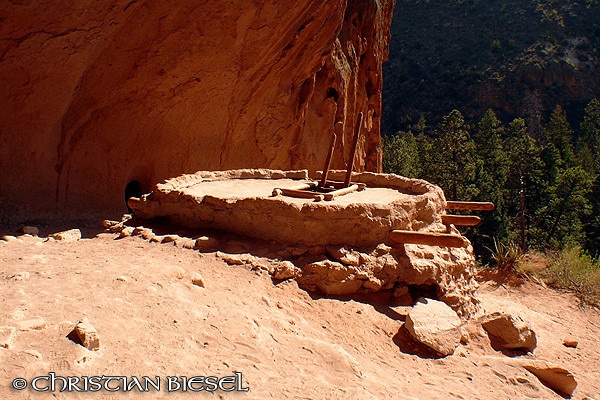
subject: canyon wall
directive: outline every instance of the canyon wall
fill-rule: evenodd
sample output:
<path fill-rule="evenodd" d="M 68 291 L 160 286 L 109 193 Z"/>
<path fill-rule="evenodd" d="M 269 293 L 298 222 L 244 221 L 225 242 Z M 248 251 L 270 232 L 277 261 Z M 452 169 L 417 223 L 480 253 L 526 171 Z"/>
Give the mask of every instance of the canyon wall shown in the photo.
<path fill-rule="evenodd" d="M 338 140 L 332 167 L 343 169 L 348 161 L 357 114 L 364 111 L 365 121 L 355 169 L 377 171 L 381 168 L 380 133 L 382 63 L 387 58 L 390 26 L 395 0 L 257 0 L 152 2 L 137 0 L 65 0 L 52 2 L 8 0 L 0 8 L 0 221 L 39 217 L 72 217 L 101 213 L 125 211 L 124 189 L 130 181 L 139 181 L 142 192 L 164 179 L 199 170 L 219 170 L 237 168 L 321 169 L 337 122 Z"/>

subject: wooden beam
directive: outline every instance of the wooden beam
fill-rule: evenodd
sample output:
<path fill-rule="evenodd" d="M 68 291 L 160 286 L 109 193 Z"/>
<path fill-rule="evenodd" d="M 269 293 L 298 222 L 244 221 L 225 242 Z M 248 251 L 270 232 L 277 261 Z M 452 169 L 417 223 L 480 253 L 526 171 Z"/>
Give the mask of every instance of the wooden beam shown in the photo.
<path fill-rule="evenodd" d="M 333 200 L 336 196 L 339 196 L 351 193 L 359 190 L 359 185 L 355 184 L 352 184 L 351 186 L 333 191 L 325 194 L 324 195 L 325 200 L 329 201 Z"/>
<path fill-rule="evenodd" d="M 344 183 L 345 187 L 348 187 L 350 184 L 352 172 L 354 164 L 354 160 L 361 131 L 363 120 L 363 114 L 361 111 L 358 116 L 358 124 L 356 128 L 355 133 L 353 144 L 351 149 L 351 153 L 348 167 Z"/>
<path fill-rule="evenodd" d="M 298 198 L 311 198 L 316 201 L 320 201 L 324 199 L 324 195 L 318 193 L 305 190 L 290 189 L 284 188 L 276 188 L 273 192 L 273 196 L 282 195 Z"/>
<path fill-rule="evenodd" d="M 276 188 L 273 190 L 272 195 L 273 196 L 281 195 L 283 189 L 288 190 L 296 191 L 307 190 L 314 188 L 317 185 L 313 182 L 307 182 L 309 183 L 305 183 L 290 187 L 284 188 Z"/>
<path fill-rule="evenodd" d="M 476 210 L 485 211 L 494 210 L 495 207 L 493 203 L 489 202 L 474 202 L 452 201 L 448 201 L 446 205 L 446 209 L 459 210 Z"/>
<path fill-rule="evenodd" d="M 481 218 L 477 216 L 465 215 L 452 215 L 446 214 L 442 216 L 442 223 L 445 225 L 468 226 L 476 226 L 481 222 Z"/>
<path fill-rule="evenodd" d="M 389 236 L 392 241 L 403 244 L 415 244 L 445 247 L 465 247 L 469 245 L 469 242 L 463 237 L 459 235 L 430 232 L 402 231 L 404 230 L 394 230 L 390 232 Z"/>
<path fill-rule="evenodd" d="M 328 175 L 330 168 L 331 160 L 334 152 L 337 136 L 335 132 L 335 128 L 340 125 L 341 125 L 341 121 L 340 121 L 334 125 L 334 131 L 332 136 L 332 140 L 330 146 L 329 151 L 326 158 L 325 165 L 323 170 L 322 177 L 320 182 L 319 187 L 324 187 L 327 181 Z"/>

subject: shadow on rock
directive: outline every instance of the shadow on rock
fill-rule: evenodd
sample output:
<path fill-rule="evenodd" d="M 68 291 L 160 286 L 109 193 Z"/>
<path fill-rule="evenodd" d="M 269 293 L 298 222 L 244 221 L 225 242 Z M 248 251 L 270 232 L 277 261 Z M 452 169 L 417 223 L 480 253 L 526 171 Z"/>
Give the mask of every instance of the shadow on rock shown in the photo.
<path fill-rule="evenodd" d="M 440 359 L 444 357 L 432 349 L 425 345 L 415 340 L 410 334 L 406 328 L 404 323 L 393 338 L 393 341 L 403 353 L 417 356 L 423 359 Z"/>

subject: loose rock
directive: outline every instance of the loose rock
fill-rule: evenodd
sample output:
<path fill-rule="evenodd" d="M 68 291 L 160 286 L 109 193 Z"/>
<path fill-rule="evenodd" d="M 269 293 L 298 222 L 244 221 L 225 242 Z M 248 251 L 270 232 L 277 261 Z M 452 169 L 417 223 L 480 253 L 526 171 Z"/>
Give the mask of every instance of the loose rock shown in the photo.
<path fill-rule="evenodd" d="M 228 264 L 231 265 L 242 265 L 247 264 L 251 261 L 247 258 L 249 257 L 244 257 L 239 255 L 235 255 L 219 252 L 217 252 L 217 256 L 219 257 Z"/>
<path fill-rule="evenodd" d="M 105 229 L 109 229 L 115 226 L 120 224 L 120 222 L 111 220 L 103 220 L 102 224 Z"/>
<path fill-rule="evenodd" d="M 49 235 L 49 237 L 54 239 L 58 241 L 71 242 L 79 241 L 82 237 L 81 232 L 79 229 L 73 229 L 69 230 L 56 233 Z"/>
<path fill-rule="evenodd" d="M 95 351 L 99 350 L 100 346 L 100 340 L 97 333 L 96 329 L 90 324 L 87 318 L 82 319 L 75 327 L 67 336 L 67 338 L 76 343 L 90 350 Z"/>
<path fill-rule="evenodd" d="M 456 312 L 443 302 L 424 298 L 420 298 L 415 305 L 409 312 L 406 319 L 405 326 L 412 337 L 444 356 L 451 355 L 461 342 L 461 332 L 460 328 L 462 323 Z"/>
<path fill-rule="evenodd" d="M 218 243 L 216 239 L 207 237 L 208 236 L 203 236 L 196 239 L 194 249 L 204 252 L 212 251 L 216 248 Z"/>
<path fill-rule="evenodd" d="M 39 230 L 37 227 L 31 226 L 23 226 L 20 230 L 23 234 L 27 234 L 29 235 L 36 236 L 39 234 Z"/>
<path fill-rule="evenodd" d="M 119 238 L 123 238 L 128 237 L 133 235 L 134 229 L 133 227 L 122 227 L 124 228 L 120 231 Z"/>
<path fill-rule="evenodd" d="M 544 385 L 563 397 L 567 398 L 571 398 L 577 386 L 577 383 L 572 373 L 561 367 L 549 364 L 545 362 L 534 362 L 536 363 L 524 364 L 523 367 L 536 376 L 540 381 Z"/>
<path fill-rule="evenodd" d="M 488 334 L 494 348 L 514 350 L 521 349 L 532 353 L 537 345 L 537 340 L 535 334 L 520 317 L 501 313 L 494 313 L 482 317 L 482 326 Z"/>
<path fill-rule="evenodd" d="M 182 239 L 177 235 L 165 235 L 161 243 L 165 244 L 168 243 L 172 243 L 175 245 L 177 240 Z"/>
<path fill-rule="evenodd" d="M 181 239 L 177 239 L 175 243 L 177 247 L 183 248 L 186 249 L 194 249 L 195 247 L 195 242 L 193 239 L 187 238 L 179 238 Z"/>
<path fill-rule="evenodd" d="M 301 271 L 292 263 L 288 261 L 284 261 L 275 267 L 273 274 L 273 279 L 283 280 L 293 278 L 299 275 Z"/>
<path fill-rule="evenodd" d="M 205 287 L 205 283 L 203 278 L 201 274 L 197 272 L 195 272 L 192 277 L 192 283 L 197 286 L 204 288 Z"/>
<path fill-rule="evenodd" d="M 20 240 L 16 237 L 11 235 L 4 235 L 0 237 L 0 241 L 1 240 L 8 243 L 12 242 L 16 242 Z"/>
<path fill-rule="evenodd" d="M 563 344 L 565 347 L 576 348 L 578 347 L 578 341 L 574 339 L 565 339 L 563 342 Z"/>

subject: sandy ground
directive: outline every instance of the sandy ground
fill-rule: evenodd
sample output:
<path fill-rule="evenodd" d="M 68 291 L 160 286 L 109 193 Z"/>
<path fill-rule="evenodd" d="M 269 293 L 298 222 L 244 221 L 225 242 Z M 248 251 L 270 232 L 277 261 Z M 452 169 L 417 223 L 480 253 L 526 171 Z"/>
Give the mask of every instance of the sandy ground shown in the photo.
<path fill-rule="evenodd" d="M 88 399 L 137 398 L 360 399 L 561 399 L 518 363 L 523 359 L 546 360 L 571 371 L 578 383 L 574 399 L 600 399 L 600 313 L 594 309 L 581 309 L 573 297 L 530 283 L 515 287 L 485 282 L 478 292 L 485 311 L 508 311 L 521 316 L 537 334 L 538 346 L 532 355 L 510 357 L 493 350 L 485 333 L 474 320 L 467 325 L 471 339 L 451 356 L 437 359 L 409 338 L 402 327 L 409 307 L 395 305 L 385 294 L 359 301 L 321 298 L 299 289 L 293 281 L 274 283 L 266 272 L 241 266 L 229 266 L 214 253 L 204 254 L 166 244 L 150 243 L 134 236 L 118 240 L 115 234 L 93 232 L 78 242 L 51 241 L 23 235 L 18 241 L 0 242 L 0 340 L 8 343 L 8 348 L 0 347 L 0 399 Z M 52 372 L 59 376 L 91 376 L 161 377 L 161 391 L 140 392 L 134 388 L 128 392 L 39 392 L 29 388 L 19 391 L 11 387 L 14 378 L 26 378 L 30 386 L 32 378 Z M 167 392 L 168 376 L 236 376 L 241 373 L 240 387 L 249 388 L 249 392 Z M 92 352 L 66 338 L 78 321 L 86 317 L 100 337 L 100 349 Z M 205 287 L 192 284 L 194 273 L 201 273 Z M 563 347 L 563 339 L 577 339 L 577 348 Z M 29 330 L 22 321 L 33 320 Z M 49 381 L 38 381 L 43 388 Z"/>

